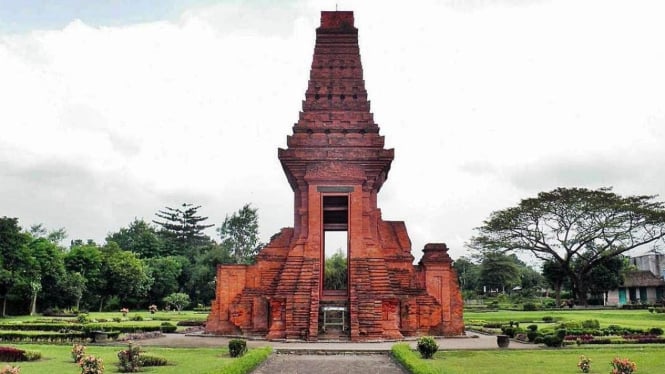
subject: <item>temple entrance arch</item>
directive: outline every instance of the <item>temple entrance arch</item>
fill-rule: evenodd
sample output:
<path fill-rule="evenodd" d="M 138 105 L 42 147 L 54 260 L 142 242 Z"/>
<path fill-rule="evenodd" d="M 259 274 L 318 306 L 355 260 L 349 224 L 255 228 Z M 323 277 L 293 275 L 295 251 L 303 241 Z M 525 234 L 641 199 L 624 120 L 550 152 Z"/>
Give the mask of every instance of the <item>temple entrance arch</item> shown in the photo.
<path fill-rule="evenodd" d="M 339 300 L 347 298 L 349 281 L 348 262 L 350 257 L 349 238 L 349 194 L 324 194 L 321 199 L 322 207 L 322 238 L 321 269 L 321 292 L 323 300 Z"/>

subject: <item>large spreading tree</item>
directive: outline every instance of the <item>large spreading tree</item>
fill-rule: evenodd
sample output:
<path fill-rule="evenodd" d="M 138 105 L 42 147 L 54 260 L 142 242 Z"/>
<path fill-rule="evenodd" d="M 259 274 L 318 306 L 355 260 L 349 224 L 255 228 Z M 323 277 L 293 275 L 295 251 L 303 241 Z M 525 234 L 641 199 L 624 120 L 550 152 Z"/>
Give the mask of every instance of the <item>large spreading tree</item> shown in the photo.
<path fill-rule="evenodd" d="M 529 252 L 541 260 L 557 263 L 570 280 L 579 302 L 587 305 L 587 294 L 590 290 L 589 275 L 597 267 L 607 264 L 609 260 L 630 250 L 651 243 L 655 243 L 665 237 L 665 205 L 655 200 L 655 196 L 640 195 L 623 197 L 612 192 L 611 187 L 594 190 L 582 188 L 558 188 L 552 191 L 539 193 L 537 197 L 522 200 L 517 206 L 494 212 L 477 230 L 477 234 L 470 241 L 469 246 L 480 251 Z"/>

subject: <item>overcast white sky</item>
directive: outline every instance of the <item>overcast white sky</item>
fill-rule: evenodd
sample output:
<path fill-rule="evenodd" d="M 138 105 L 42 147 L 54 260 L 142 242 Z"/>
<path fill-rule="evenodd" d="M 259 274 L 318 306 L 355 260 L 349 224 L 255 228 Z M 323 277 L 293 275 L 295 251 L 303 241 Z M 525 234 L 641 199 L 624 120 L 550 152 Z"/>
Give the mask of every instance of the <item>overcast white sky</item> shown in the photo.
<path fill-rule="evenodd" d="M 359 30 L 362 60 L 373 113 L 389 148 L 397 150 L 389 177 L 378 199 L 385 219 L 406 221 L 416 258 L 426 242 L 447 242 L 454 259 L 467 253 L 463 245 L 492 211 L 515 205 L 519 200 L 560 186 L 613 187 L 619 194 L 665 194 L 665 22 L 663 1 L 616 0 L 530 1 L 523 0 L 377 1 L 213 1 L 209 0 L 133 1 L 64 0 L 60 2 L 0 0 L 0 216 L 18 217 L 23 228 L 39 222 L 50 228 L 65 227 L 71 238 L 102 240 L 109 233 L 129 224 L 136 217 L 151 221 L 156 210 L 186 202 L 202 205 L 200 213 L 219 226 L 226 215 L 249 202 L 259 209 L 261 234 L 264 242 L 281 227 L 292 226 L 292 194 L 277 158 L 277 148 L 283 146 L 304 100 L 320 10 L 353 10 Z"/>

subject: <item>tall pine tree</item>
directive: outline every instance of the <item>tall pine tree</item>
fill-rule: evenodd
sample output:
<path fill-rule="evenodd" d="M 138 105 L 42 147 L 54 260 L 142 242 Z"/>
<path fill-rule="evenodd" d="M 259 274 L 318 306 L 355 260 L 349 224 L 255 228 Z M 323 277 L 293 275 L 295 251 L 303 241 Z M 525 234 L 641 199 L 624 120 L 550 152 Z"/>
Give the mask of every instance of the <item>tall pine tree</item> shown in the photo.
<path fill-rule="evenodd" d="M 161 227 L 160 234 L 166 241 L 164 254 L 169 255 L 184 255 L 192 261 L 196 254 L 198 248 L 210 243 L 210 238 L 202 232 L 206 229 L 215 225 L 213 224 L 207 225 L 203 223 L 209 217 L 202 217 L 196 214 L 201 205 L 195 206 L 192 204 L 184 203 L 178 208 L 167 207 L 163 210 L 159 210 L 155 215 L 163 220 L 153 220 L 153 222 Z"/>

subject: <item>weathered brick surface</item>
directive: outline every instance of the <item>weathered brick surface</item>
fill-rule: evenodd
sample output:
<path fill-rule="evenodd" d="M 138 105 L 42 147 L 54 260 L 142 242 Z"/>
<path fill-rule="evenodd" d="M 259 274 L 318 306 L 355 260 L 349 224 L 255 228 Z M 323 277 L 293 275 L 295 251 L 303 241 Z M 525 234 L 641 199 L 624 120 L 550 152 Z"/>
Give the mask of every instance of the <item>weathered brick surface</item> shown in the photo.
<path fill-rule="evenodd" d="M 462 301 L 457 281 L 445 244 L 427 244 L 422 261 L 414 267 L 410 241 L 404 222 L 382 221 L 376 195 L 387 178 L 394 155 L 393 149 L 384 149 L 384 141 L 370 111 L 362 73 L 357 30 L 353 25 L 353 12 L 322 12 L 321 25 L 318 29 L 310 77 L 302 110 L 284 149 L 279 149 L 278 156 L 294 194 L 294 228 L 282 229 L 260 253 L 256 265 L 224 265 L 217 269 L 217 293 L 206 328 L 209 333 L 259 335 L 274 339 L 299 339 L 316 340 L 319 335 L 320 308 L 322 304 L 348 306 L 349 336 L 355 341 L 399 338 L 422 334 L 458 335 L 463 333 Z M 325 293 L 322 287 L 323 196 L 332 195 L 348 197 L 348 265 L 349 286 L 346 293 Z"/>

